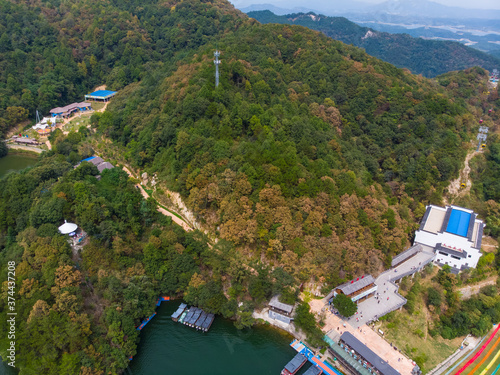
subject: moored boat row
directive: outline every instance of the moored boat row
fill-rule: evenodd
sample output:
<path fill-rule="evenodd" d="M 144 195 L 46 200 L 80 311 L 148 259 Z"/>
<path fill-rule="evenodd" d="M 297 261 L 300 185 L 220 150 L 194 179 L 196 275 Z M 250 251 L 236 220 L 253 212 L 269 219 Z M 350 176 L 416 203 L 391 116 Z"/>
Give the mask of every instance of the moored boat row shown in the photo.
<path fill-rule="evenodd" d="M 207 332 L 211 326 L 215 317 L 214 314 L 204 312 L 202 309 L 195 307 L 187 308 L 187 305 L 181 304 L 177 310 L 172 316 L 172 319 L 190 327 Z"/>

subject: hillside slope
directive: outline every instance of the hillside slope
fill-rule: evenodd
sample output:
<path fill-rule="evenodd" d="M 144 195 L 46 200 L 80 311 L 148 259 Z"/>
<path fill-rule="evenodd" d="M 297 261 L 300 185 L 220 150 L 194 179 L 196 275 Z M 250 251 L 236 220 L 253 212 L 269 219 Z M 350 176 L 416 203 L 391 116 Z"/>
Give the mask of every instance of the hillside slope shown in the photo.
<path fill-rule="evenodd" d="M 300 25 L 322 32 L 328 36 L 348 44 L 352 44 L 365 49 L 367 53 L 402 68 L 407 68 L 416 74 L 421 74 L 427 77 L 433 77 L 446 72 L 463 69 L 475 66 L 480 66 L 490 71 L 500 65 L 500 59 L 464 45 L 457 42 L 427 40 L 412 37 L 407 34 L 393 34 L 376 31 L 366 27 L 362 27 L 342 17 L 329 17 L 312 13 L 301 13 L 278 16 L 269 11 L 248 12 L 249 16 L 263 23 L 275 23 Z"/>
<path fill-rule="evenodd" d="M 109 89 L 118 90 L 133 82 L 141 80 L 145 71 L 161 69 L 164 63 L 174 63 L 185 53 L 200 46 L 230 28 L 237 28 L 246 16 L 228 4 L 215 4 L 200 2 L 172 2 L 149 0 L 137 4 L 133 2 L 118 3 L 110 1 L 78 0 L 70 7 L 58 2 L 0 0 L 0 135 L 17 122 L 27 118 L 34 119 L 35 109 L 46 116 L 51 108 L 82 100 L 83 95 L 96 86 L 105 83 Z"/>
<path fill-rule="evenodd" d="M 19 362 L 23 374 L 119 374 L 137 352 L 139 334 L 135 327 L 153 313 L 158 295 L 170 295 L 235 321 L 239 328 L 253 325 L 252 311 L 277 293 L 294 303 L 301 284 L 324 291 L 347 279 L 367 273 L 379 273 L 395 254 L 408 247 L 427 203 L 439 204 L 450 180 L 457 175 L 484 110 L 499 104 L 497 92 L 485 93 L 486 72 L 477 66 L 462 74 L 450 73 L 435 80 L 416 76 L 321 33 L 296 25 L 263 25 L 239 13 L 226 0 L 142 1 L 82 0 L 71 5 L 54 0 L 20 5 L 41 23 L 47 23 L 51 29 L 40 33 L 37 40 L 53 35 L 54 46 L 71 46 L 71 53 L 57 65 L 53 49 L 45 49 L 46 59 L 34 73 L 54 78 L 64 76 L 74 62 L 83 75 L 88 66 L 74 95 L 101 79 L 118 92 L 104 112 L 91 117 L 92 132 L 86 128 L 65 135 L 59 130 L 51 134 L 52 150 L 42 155 L 38 165 L 0 181 L 0 282 L 5 282 L 7 264 L 17 264 Z M 85 162 L 75 169 L 72 164 L 97 152 L 114 165 L 125 164 L 135 171 L 157 177 L 155 197 L 172 190 L 179 193 L 213 241 L 199 231 L 185 232 L 157 213 L 154 199 L 144 200 L 122 169 L 105 170 L 97 180 L 98 169 Z M 88 233 L 88 242 L 80 252 L 72 252 L 56 228 L 66 219 L 76 223 Z M 43 92 L 10 62 L 11 75 L 40 99 Z M 213 54 L 217 47 L 221 52 L 220 85 L 215 88 Z M 0 352 L 4 358 L 8 346 L 6 325 L 0 325 Z M 7 297 L 0 301 L 0 318 L 6 321 Z M 56 102 L 64 98 L 49 84 Z M 25 61 L 36 61 L 37 55 L 25 54 Z M 18 86 L 1 83 L 15 94 Z M 11 11 L 22 21 L 18 7 Z M 495 187 L 485 185 L 490 195 Z"/>
<path fill-rule="evenodd" d="M 138 168 L 154 173 L 171 189 L 178 191 L 208 230 L 231 242 L 251 259 L 262 259 L 289 266 L 295 276 L 304 281 L 324 277 L 333 282 L 341 275 L 377 271 L 391 256 L 406 246 L 416 218 L 423 214 L 421 201 L 439 203 L 448 180 L 457 174 L 465 154 L 462 144 L 470 138 L 477 125 L 464 100 L 450 100 L 445 89 L 428 80 L 414 76 L 368 55 L 360 49 L 333 40 L 320 33 L 296 26 L 247 24 L 217 40 L 222 53 L 221 86 L 214 88 L 213 44 L 200 48 L 193 58 L 188 59 L 170 76 L 157 73 L 121 91 L 97 123 L 98 132 L 111 138 L 123 148 L 122 154 Z"/>

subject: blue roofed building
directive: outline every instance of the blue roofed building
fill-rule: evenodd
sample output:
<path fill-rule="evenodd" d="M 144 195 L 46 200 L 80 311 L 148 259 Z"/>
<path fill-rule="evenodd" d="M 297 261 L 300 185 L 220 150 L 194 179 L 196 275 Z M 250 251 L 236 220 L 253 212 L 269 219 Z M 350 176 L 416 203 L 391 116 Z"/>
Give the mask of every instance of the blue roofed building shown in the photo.
<path fill-rule="evenodd" d="M 86 95 L 85 96 L 85 100 L 107 101 L 116 95 L 117 91 L 103 90 L 99 90 Z"/>
<path fill-rule="evenodd" d="M 449 265 L 455 273 L 468 268 L 475 268 L 481 255 L 480 251 L 485 224 L 477 218 L 477 214 L 471 210 L 453 205 L 444 207 L 429 205 L 421 222 L 419 230 L 416 231 L 414 243 L 429 246 L 433 248 L 435 252 L 434 262 L 440 265 Z"/>

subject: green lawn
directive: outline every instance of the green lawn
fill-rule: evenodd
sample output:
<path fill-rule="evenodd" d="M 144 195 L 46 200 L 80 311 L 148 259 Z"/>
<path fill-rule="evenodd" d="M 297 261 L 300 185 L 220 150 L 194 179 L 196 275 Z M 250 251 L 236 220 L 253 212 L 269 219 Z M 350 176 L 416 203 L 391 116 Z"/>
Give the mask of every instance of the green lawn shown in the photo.
<path fill-rule="evenodd" d="M 78 130 L 81 126 L 85 126 L 86 127 L 90 124 L 90 120 L 91 114 L 86 114 L 79 116 L 77 115 L 72 118 L 71 121 L 64 125 L 63 130 L 68 132 L 73 131 L 78 131 Z"/>
<path fill-rule="evenodd" d="M 105 102 L 93 101 L 92 100 L 91 105 L 93 110 L 96 111 L 100 110 L 101 109 L 105 106 Z"/>

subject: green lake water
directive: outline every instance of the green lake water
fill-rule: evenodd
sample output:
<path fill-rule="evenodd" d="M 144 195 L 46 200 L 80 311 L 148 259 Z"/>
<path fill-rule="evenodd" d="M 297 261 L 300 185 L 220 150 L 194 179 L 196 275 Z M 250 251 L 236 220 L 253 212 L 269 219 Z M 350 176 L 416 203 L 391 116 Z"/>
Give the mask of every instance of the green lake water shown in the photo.
<path fill-rule="evenodd" d="M 38 161 L 37 156 L 33 156 L 24 154 L 9 154 L 6 156 L 0 158 L 0 179 L 10 172 L 14 171 L 18 171 L 35 164 Z"/>
<path fill-rule="evenodd" d="M 266 326 L 254 326 L 253 328 L 240 331 L 235 328 L 233 322 L 217 316 L 209 331 L 205 333 L 172 321 L 170 317 L 182 301 L 163 302 L 157 309 L 157 315 L 141 330 L 138 352 L 124 372 L 127 375 L 266 375 L 279 375 L 286 363 L 297 353 L 290 345 L 293 338 L 289 335 L 279 330 Z M 0 375 L 13 375 L 17 372 L 8 369 L 6 363 L 0 363 Z M 297 374 L 302 374 L 312 365 L 307 362 Z"/>
<path fill-rule="evenodd" d="M 2 362 L 0 359 L 0 375 L 17 375 L 18 373 L 18 371 L 9 366 L 8 365 L 6 362 Z"/>
<path fill-rule="evenodd" d="M 179 305 L 180 301 L 163 302 L 157 310 L 157 314 L 141 331 L 140 342 L 137 355 L 132 360 L 125 374 L 136 375 L 174 374 L 179 375 L 246 375 L 279 375 L 285 364 L 297 353 L 294 349 L 289 346 L 293 338 L 289 335 L 271 327 L 257 326 L 251 329 L 240 331 L 235 328 L 232 322 L 217 316 L 210 330 L 205 333 L 172 321 L 170 317 Z M 302 374 L 311 364 L 306 363 L 298 374 Z"/>

